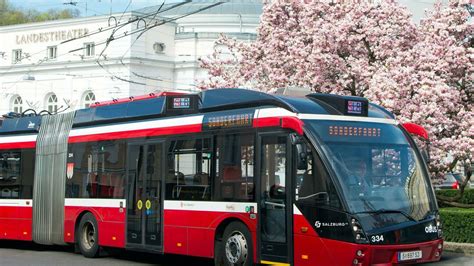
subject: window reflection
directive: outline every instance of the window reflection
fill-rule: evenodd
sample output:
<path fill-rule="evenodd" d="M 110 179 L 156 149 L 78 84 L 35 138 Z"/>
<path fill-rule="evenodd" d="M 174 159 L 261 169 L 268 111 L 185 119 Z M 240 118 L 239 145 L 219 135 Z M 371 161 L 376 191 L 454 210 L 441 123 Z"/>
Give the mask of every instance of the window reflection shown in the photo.
<path fill-rule="evenodd" d="M 71 144 L 69 150 L 68 163 L 73 163 L 73 174 L 67 183 L 67 192 L 68 197 L 87 198 L 124 198 L 124 192 L 125 164 L 126 146 L 124 141 L 119 140 L 115 141 L 106 141 L 95 143 L 79 143 Z"/>
<path fill-rule="evenodd" d="M 215 184 L 214 200 L 239 201 L 253 201 L 255 196 L 254 187 L 254 169 L 255 165 L 254 160 L 254 134 L 225 134 L 217 137 L 216 154 L 216 164 L 217 172 Z"/>
<path fill-rule="evenodd" d="M 407 136 L 395 125 L 364 122 L 326 121 L 307 121 L 321 142 L 322 147 L 341 186 L 351 212 L 357 213 L 364 212 L 376 212 L 381 210 L 396 211 L 407 219 L 413 218 L 417 220 L 423 219 L 432 208 L 430 201 L 434 200 L 430 187 L 429 178 L 422 169 L 422 162 L 415 153 L 415 148 L 409 141 Z M 331 134 L 330 128 L 336 126 L 340 128 L 377 128 L 377 134 L 366 135 L 354 134 Z"/>
<path fill-rule="evenodd" d="M 168 166 L 169 172 L 166 181 L 166 199 L 195 200 L 210 200 L 210 180 L 209 175 L 211 172 L 211 138 L 204 138 L 202 139 L 180 140 L 171 141 L 168 154 Z"/>
<path fill-rule="evenodd" d="M 32 199 L 32 192 L 34 171 L 35 153 L 34 149 L 23 149 L 25 150 L 8 151 L 0 152 L 0 198 L 7 199 L 16 199 L 20 198 L 27 199 Z"/>

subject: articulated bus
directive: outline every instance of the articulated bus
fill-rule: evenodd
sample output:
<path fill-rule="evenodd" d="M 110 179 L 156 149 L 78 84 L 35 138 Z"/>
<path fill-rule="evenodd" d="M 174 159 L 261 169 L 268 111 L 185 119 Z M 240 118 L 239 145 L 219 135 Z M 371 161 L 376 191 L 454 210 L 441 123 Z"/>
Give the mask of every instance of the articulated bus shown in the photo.
<path fill-rule="evenodd" d="M 194 94 L 168 93 L 97 103 L 88 108 L 61 114 L 40 116 L 28 113 L 6 116 L 0 123 L 0 239 L 33 241 L 45 245 L 74 245 L 85 257 L 97 257 L 103 249 L 118 248 L 162 254 L 177 254 L 213 258 L 216 265 L 242 265 L 263 264 L 286 265 L 384 265 L 438 261 L 443 250 L 442 228 L 424 157 L 410 134 L 427 135 L 421 126 L 400 124 L 387 110 L 360 97 L 312 94 L 299 98 L 240 89 L 216 89 Z"/>

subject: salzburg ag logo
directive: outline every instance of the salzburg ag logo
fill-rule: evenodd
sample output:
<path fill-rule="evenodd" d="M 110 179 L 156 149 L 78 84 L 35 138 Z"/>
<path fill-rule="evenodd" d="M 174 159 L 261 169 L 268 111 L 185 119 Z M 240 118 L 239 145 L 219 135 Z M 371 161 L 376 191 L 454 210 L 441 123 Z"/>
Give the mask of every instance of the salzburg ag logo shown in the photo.
<path fill-rule="evenodd" d="M 437 227 L 430 224 L 430 225 L 425 227 L 425 232 L 428 233 L 437 233 L 438 231 Z"/>
<path fill-rule="evenodd" d="M 316 221 L 315 224 L 315 225 L 316 228 L 320 228 L 321 226 L 321 225 L 320 221 Z"/>

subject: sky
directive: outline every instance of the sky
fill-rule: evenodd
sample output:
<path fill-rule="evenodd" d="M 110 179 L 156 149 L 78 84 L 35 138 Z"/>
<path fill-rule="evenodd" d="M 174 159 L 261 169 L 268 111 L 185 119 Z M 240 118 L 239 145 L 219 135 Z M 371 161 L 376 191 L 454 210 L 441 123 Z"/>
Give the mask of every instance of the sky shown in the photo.
<path fill-rule="evenodd" d="M 123 12 L 128 7 L 128 11 L 148 6 L 159 5 L 164 1 L 162 0 L 9 0 L 10 3 L 18 7 L 43 11 L 50 9 L 61 9 L 67 7 L 72 7 L 79 10 L 81 16 L 109 15 L 111 10 L 114 13 Z M 414 20 L 418 21 L 423 17 L 425 9 L 431 8 L 436 0 L 398 0 L 402 5 L 407 6 L 414 16 Z M 77 2 L 76 6 L 66 5 L 64 3 L 72 3 Z M 176 2 L 179 0 L 166 0 L 167 3 Z M 443 0 L 443 2 L 447 2 L 447 0 Z"/>

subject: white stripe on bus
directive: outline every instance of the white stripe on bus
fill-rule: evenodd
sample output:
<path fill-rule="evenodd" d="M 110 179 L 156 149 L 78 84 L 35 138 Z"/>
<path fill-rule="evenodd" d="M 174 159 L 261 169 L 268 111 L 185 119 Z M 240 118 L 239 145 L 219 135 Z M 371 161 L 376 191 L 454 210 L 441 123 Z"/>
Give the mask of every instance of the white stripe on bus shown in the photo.
<path fill-rule="evenodd" d="M 294 117 L 298 116 L 294 113 L 286 109 L 282 108 L 262 108 L 264 109 L 259 109 L 258 117 L 256 118 L 278 117 Z"/>
<path fill-rule="evenodd" d="M 229 202 L 197 201 L 184 201 L 164 200 L 164 209 L 167 210 L 197 211 L 221 212 L 240 213 L 247 213 L 247 208 L 254 207 L 254 213 L 257 213 L 257 203 L 251 202 Z"/>
<path fill-rule="evenodd" d="M 196 116 L 173 118 L 151 120 L 140 122 L 125 123 L 103 126 L 97 126 L 84 128 L 72 129 L 69 137 L 89 135 L 107 133 L 124 132 L 132 130 L 137 130 L 157 128 L 163 128 L 189 125 L 202 124 L 204 115 L 198 115 Z M 296 114 L 283 108 L 265 108 L 261 109 L 255 109 L 254 118 L 280 117 L 285 116 L 296 116 Z"/>
<path fill-rule="evenodd" d="M 32 199 L 0 199 L 0 207 L 32 207 Z"/>
<path fill-rule="evenodd" d="M 70 207 L 101 207 L 120 208 L 121 202 L 123 208 L 126 208 L 126 200 L 124 199 L 108 199 L 88 198 L 66 198 L 65 201 L 65 206 Z"/>
<path fill-rule="evenodd" d="M 293 214 L 296 215 L 302 215 L 302 214 L 298 207 L 294 204 L 293 205 Z"/>
<path fill-rule="evenodd" d="M 398 125 L 398 121 L 391 119 L 382 118 L 362 117 L 353 116 L 333 115 L 311 114 L 298 114 L 298 116 L 297 117 L 303 120 L 317 120 L 338 121 L 342 121 L 363 122 L 367 122 L 380 123 L 387 124 Z"/>
<path fill-rule="evenodd" d="M 35 142 L 37 137 L 37 135 L 35 134 L 33 135 L 27 135 L 9 136 L 4 136 L 0 138 L 0 142 L 1 144 L 12 143 L 32 142 Z"/>
<path fill-rule="evenodd" d="M 191 125 L 198 124 L 202 124 L 203 120 L 203 115 L 198 115 L 200 116 L 196 116 L 181 118 L 157 119 L 140 122 L 125 123 L 103 126 L 97 126 L 84 128 L 72 129 L 70 135 L 70 137 L 89 135 L 105 133 L 126 132 L 126 131 L 147 129 L 162 128 L 181 126 Z"/>

